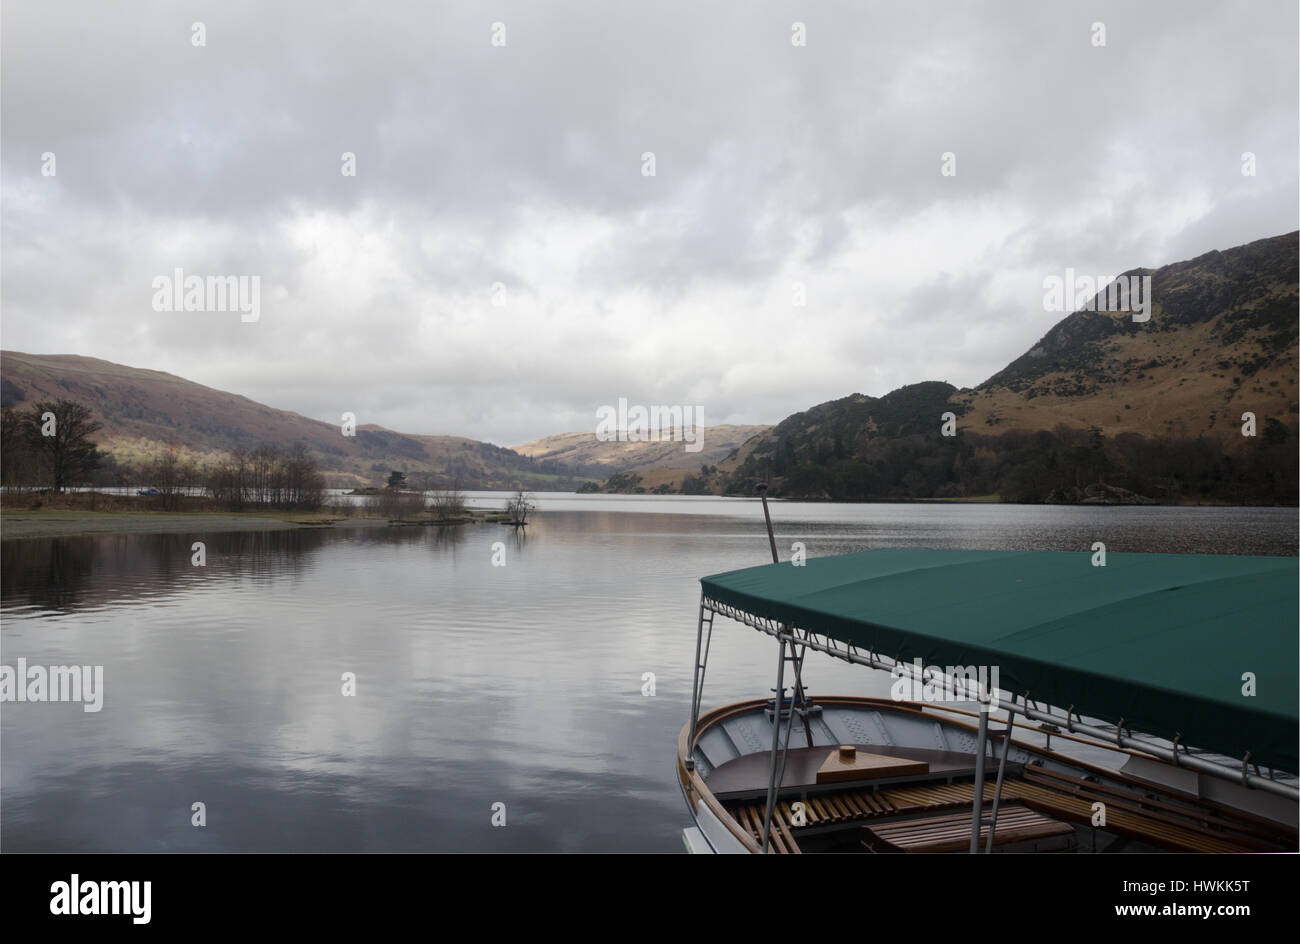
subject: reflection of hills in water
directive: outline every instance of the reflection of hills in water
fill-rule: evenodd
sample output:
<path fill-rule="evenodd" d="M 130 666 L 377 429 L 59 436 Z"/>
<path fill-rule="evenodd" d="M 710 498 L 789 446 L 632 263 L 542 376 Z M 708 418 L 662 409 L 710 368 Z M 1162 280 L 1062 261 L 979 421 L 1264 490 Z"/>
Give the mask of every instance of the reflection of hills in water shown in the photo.
<path fill-rule="evenodd" d="M 443 551 L 465 541 L 462 527 L 411 527 L 346 531 L 302 530 L 181 535 L 173 534 L 98 535 L 3 542 L 0 546 L 0 604 L 7 619 L 159 599 L 250 579 L 270 581 L 307 572 L 324 545 L 344 540 L 364 545 L 426 543 Z M 205 543 L 206 566 L 192 565 L 193 543 Z M 509 541 L 509 529 L 502 529 L 503 539 Z"/>

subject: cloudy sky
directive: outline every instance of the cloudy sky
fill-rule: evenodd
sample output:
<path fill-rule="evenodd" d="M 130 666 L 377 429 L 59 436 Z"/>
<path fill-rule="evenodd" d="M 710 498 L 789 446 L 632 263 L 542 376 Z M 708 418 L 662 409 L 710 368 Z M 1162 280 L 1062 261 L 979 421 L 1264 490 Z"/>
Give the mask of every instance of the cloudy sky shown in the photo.
<path fill-rule="evenodd" d="M 1043 278 L 1066 268 L 1108 277 L 1135 266 L 1156 266 L 1297 229 L 1297 6 L 1294 0 L 1039 3 L 630 0 L 621 3 L 477 0 L 416 3 L 40 1 L 2 5 L 2 344 L 6 350 L 85 355 L 161 370 L 335 423 L 343 411 L 403 432 L 460 434 L 510 445 L 553 432 L 592 429 L 601 404 L 699 404 L 708 422 L 776 422 L 795 411 L 854 391 L 875 395 L 927 378 L 974 386 L 1025 350 L 1062 316 L 1043 310 Z M 260 276 L 260 320 L 243 324 L 238 313 L 154 311 L 152 280 L 180 268 L 185 274 Z M 1256 155 L 1256 176 L 1241 174 L 1245 151 Z M 344 152 L 356 155 L 356 176 L 342 174 Z M 944 152 L 955 155 L 955 177 L 941 174 Z"/>

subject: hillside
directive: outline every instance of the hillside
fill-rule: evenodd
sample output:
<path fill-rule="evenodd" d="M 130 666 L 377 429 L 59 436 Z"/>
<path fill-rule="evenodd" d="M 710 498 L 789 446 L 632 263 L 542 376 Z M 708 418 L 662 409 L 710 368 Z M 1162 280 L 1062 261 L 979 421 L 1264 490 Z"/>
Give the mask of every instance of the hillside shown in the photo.
<path fill-rule="evenodd" d="M 1124 434 L 1196 436 L 1229 433 L 1229 441 L 1240 448 L 1248 442 L 1238 434 L 1243 411 L 1293 422 L 1297 401 L 1297 273 L 1298 233 L 1292 233 L 1152 270 L 1134 269 L 1124 275 L 1150 275 L 1153 304 L 1150 321 L 1136 324 L 1126 312 L 1079 311 L 1067 316 L 1027 352 L 981 385 L 953 399 L 965 408 L 967 429 L 1052 429 L 1058 424 L 1099 428 L 1108 436 Z"/>
<path fill-rule="evenodd" d="M 0 400 L 9 407 L 57 397 L 81 401 L 105 425 L 97 439 L 119 464 L 139 463 L 170 443 L 201 463 L 237 447 L 302 444 L 316 457 L 332 486 L 379 484 L 393 468 L 429 484 L 482 488 L 570 489 L 597 478 L 611 491 L 748 494 L 758 482 L 769 482 L 777 495 L 843 499 L 1000 497 L 1021 501 L 1107 500 L 1117 495 L 1171 502 L 1296 503 L 1297 352 L 1300 234 L 1291 233 L 1151 270 L 1132 269 L 1124 276 L 1151 276 L 1151 319 L 1135 323 L 1128 312 L 1076 311 L 1062 319 L 1025 353 L 976 388 L 960 390 L 941 380 L 912 384 L 877 398 L 856 393 L 792 415 L 776 426 L 719 426 L 706 429 L 700 453 L 687 453 L 677 442 L 598 442 L 593 432 L 556 434 L 510 449 L 460 437 L 406 435 L 375 426 L 359 426 L 354 437 L 344 437 L 339 427 L 162 373 L 85 357 L 0 352 Z M 1258 436 L 1241 436 L 1241 415 L 1255 414 Z M 956 436 L 941 434 L 941 415 L 956 415 Z"/>
<path fill-rule="evenodd" d="M 261 404 L 245 397 L 210 388 L 170 374 L 74 355 L 38 355 L 0 351 L 0 399 L 5 407 L 20 407 L 37 400 L 64 398 L 84 403 L 104 427 L 96 440 L 119 463 L 135 463 L 151 457 L 169 442 L 190 458 L 205 462 L 234 447 L 254 447 L 264 442 L 285 446 L 301 442 L 317 459 L 331 486 L 379 484 L 391 469 L 431 476 L 439 485 L 457 481 L 465 488 L 510 488 L 519 483 L 530 488 L 573 487 L 579 480 L 570 468 L 551 461 L 529 458 L 504 448 L 462 437 L 405 435 L 372 425 L 358 426 L 354 437 L 343 437 L 340 427 Z"/>
<path fill-rule="evenodd" d="M 641 473 L 651 469 L 681 469 L 698 470 L 701 465 L 712 465 L 725 458 L 747 440 L 771 428 L 766 426 L 719 425 L 704 428 L 700 437 L 701 451 L 687 454 L 681 442 L 604 442 L 597 440 L 594 431 L 557 434 L 512 447 L 515 452 L 538 459 L 551 459 L 578 467 L 604 469 L 608 473 L 624 471 Z"/>
<path fill-rule="evenodd" d="M 1129 312 L 1077 311 L 1062 319 L 1030 350 L 972 391 L 935 381 L 912 385 L 878 398 L 856 394 L 797 413 L 743 445 L 706 483 L 709 491 L 747 494 L 757 482 L 768 481 L 777 495 L 834 498 L 971 498 L 994 494 L 1016 501 L 1079 501 L 1124 495 L 1119 489 L 1167 502 L 1296 503 L 1298 234 L 1291 233 L 1152 270 L 1134 269 L 1124 275 L 1151 275 L 1151 320 L 1136 323 Z M 958 416 L 955 437 L 942 436 L 940 416 L 947 411 Z M 1258 436 L 1241 436 L 1242 413 L 1255 413 Z"/>

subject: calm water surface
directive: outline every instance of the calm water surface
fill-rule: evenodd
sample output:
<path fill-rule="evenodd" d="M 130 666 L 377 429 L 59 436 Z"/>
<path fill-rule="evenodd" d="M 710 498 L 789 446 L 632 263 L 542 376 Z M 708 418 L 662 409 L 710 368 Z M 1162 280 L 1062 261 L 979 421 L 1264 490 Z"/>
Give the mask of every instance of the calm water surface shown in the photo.
<path fill-rule="evenodd" d="M 545 495 L 525 538 L 502 526 L 92 537 L 3 542 L 0 642 L 3 663 L 104 665 L 104 708 L 88 714 L 75 704 L 5 704 L 0 715 L 0 844 L 5 851 L 678 851 L 686 815 L 674 774 L 675 742 L 688 713 L 699 576 L 768 561 L 760 505 L 747 499 Z M 1205 509 L 773 503 L 781 558 L 800 540 L 812 557 L 882 546 L 1087 550 L 1098 539 L 1110 550 L 1295 555 L 1298 519 L 1293 509 Z M 710 663 L 706 705 L 767 693 L 776 656 L 771 639 L 720 619 Z M 887 694 L 889 677 L 810 654 L 804 675 L 812 692 Z M 191 542 L 206 541 L 207 567 L 191 567 Z M 194 802 L 206 803 L 207 827 L 190 826 Z M 345 671 L 357 675 L 355 698 L 340 694 Z M 493 542 L 504 542 L 506 567 L 492 567 Z M 505 803 L 506 827 L 491 826 L 494 803 Z M 477 492 L 474 504 L 498 507 L 502 496 Z M 655 696 L 641 694 L 646 672 L 655 673 Z"/>

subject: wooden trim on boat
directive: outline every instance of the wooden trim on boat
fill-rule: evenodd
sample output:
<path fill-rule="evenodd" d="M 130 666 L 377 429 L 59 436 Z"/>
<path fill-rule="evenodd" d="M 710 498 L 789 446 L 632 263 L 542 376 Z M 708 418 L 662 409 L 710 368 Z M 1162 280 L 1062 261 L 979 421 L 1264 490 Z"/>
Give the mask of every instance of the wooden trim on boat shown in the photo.
<path fill-rule="evenodd" d="M 688 720 L 679 735 L 678 754 L 678 768 L 679 778 L 688 803 L 693 814 L 701 801 L 728 831 L 752 853 L 761 853 L 761 848 L 749 833 L 741 827 L 709 789 L 696 770 L 686 770 L 685 760 L 689 753 L 690 725 Z M 697 730 L 703 732 L 713 725 L 734 715 L 747 712 L 765 703 L 764 699 L 754 699 L 729 705 L 703 713 L 698 719 Z"/>

